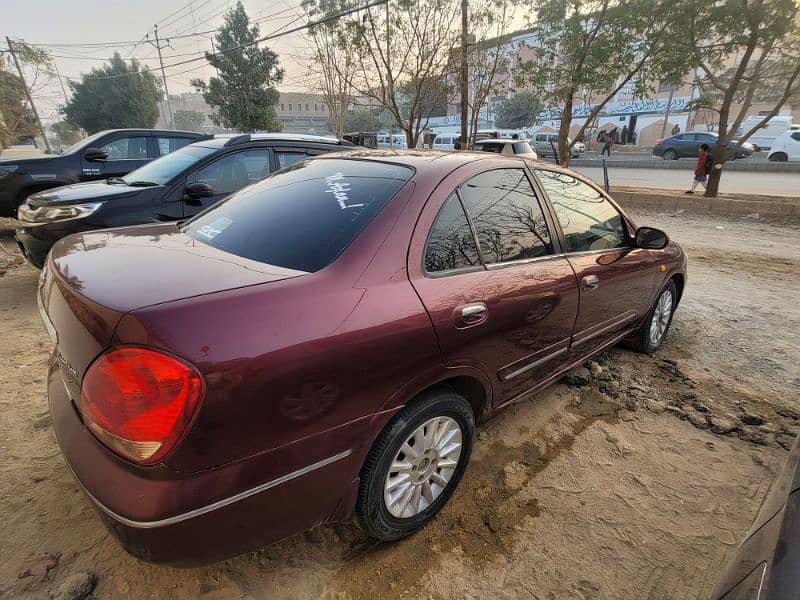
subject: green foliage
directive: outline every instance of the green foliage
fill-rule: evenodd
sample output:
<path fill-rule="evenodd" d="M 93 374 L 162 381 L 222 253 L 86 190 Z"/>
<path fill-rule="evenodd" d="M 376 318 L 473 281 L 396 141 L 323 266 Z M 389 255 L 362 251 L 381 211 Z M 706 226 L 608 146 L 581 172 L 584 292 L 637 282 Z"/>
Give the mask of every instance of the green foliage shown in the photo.
<path fill-rule="evenodd" d="M 64 146 L 71 146 L 79 141 L 83 138 L 83 135 L 79 128 L 71 123 L 62 120 L 51 125 L 51 129 L 56 136 L 60 144 Z"/>
<path fill-rule="evenodd" d="M 528 92 L 518 92 L 509 99 L 502 102 L 496 109 L 495 125 L 500 128 L 518 129 L 533 125 L 539 112 L 541 111 L 542 105 L 538 98 L 535 94 Z"/>
<path fill-rule="evenodd" d="M 255 42 L 259 37 L 259 27 L 251 24 L 242 3 L 238 2 L 225 16 L 224 22 L 216 37 L 217 54 L 206 53 L 207 61 L 218 70 L 219 77 L 211 77 L 208 83 L 198 79 L 192 80 L 192 85 L 202 93 L 207 103 L 216 110 L 211 119 L 218 125 L 244 132 L 252 132 L 257 130 L 278 131 L 282 128 L 275 110 L 280 95 L 274 86 L 282 81 L 284 72 L 278 65 L 278 56 L 268 48 L 259 49 Z"/>
<path fill-rule="evenodd" d="M 188 110 L 176 110 L 174 114 L 174 125 L 176 129 L 180 130 L 200 132 L 205 121 L 205 116 L 200 112 Z"/>
<path fill-rule="evenodd" d="M 0 145 L 4 147 L 31 140 L 36 136 L 41 135 L 32 110 L 28 104 L 23 82 L 19 77 L 14 64 L 10 56 L 6 59 L 4 55 L 0 55 Z M 20 41 L 13 41 L 13 48 L 23 69 L 27 68 L 34 71 L 34 80 L 42 72 L 47 74 L 52 68 L 52 60 L 47 52 Z"/>
<path fill-rule="evenodd" d="M 345 120 L 345 132 L 375 132 L 381 129 L 381 124 L 378 111 L 370 108 L 356 108 L 353 112 L 349 112 Z"/>
<path fill-rule="evenodd" d="M 79 126 L 90 134 L 106 129 L 123 128 L 154 128 L 159 115 L 159 102 L 163 96 L 159 81 L 155 75 L 145 68 L 141 69 L 139 64 L 135 59 L 127 63 L 117 52 L 107 63 L 101 67 L 92 69 L 88 75 L 83 75 L 80 82 L 68 82 L 73 92 L 71 99 L 62 110 L 66 120 Z"/>

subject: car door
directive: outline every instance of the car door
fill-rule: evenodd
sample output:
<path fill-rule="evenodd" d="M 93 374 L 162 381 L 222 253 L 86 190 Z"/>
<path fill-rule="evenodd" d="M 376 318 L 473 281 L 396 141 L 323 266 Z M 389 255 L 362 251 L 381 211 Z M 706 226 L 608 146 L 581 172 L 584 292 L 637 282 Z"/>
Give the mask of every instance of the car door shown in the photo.
<path fill-rule="evenodd" d="M 633 231 L 626 219 L 612 202 L 595 186 L 570 174 L 537 168 L 534 173 L 549 199 L 555 215 L 563 252 L 574 270 L 579 283 L 580 307 L 572 340 L 572 349 L 574 354 L 586 354 L 593 348 L 615 338 L 635 325 L 649 310 L 659 267 L 656 257 L 651 251 L 633 247 Z"/>
<path fill-rule="evenodd" d="M 713 153 L 718 145 L 718 137 L 710 133 L 701 133 L 692 134 L 695 141 L 694 152 L 691 156 L 695 157 L 699 156 L 699 148 L 703 143 L 708 144 L 711 152 Z"/>
<path fill-rule="evenodd" d="M 97 147 L 106 153 L 106 158 L 99 160 L 88 161 L 82 157 L 83 164 L 81 181 L 85 181 L 102 179 L 122 176 L 144 165 L 153 158 L 148 151 L 148 144 L 149 136 L 142 133 L 134 134 L 115 134 L 109 139 L 103 139 Z"/>
<path fill-rule="evenodd" d="M 187 177 L 186 186 L 196 183 L 204 183 L 211 187 L 212 191 L 211 195 L 203 197 L 184 197 L 184 216 L 189 217 L 214 204 L 231 194 L 261 179 L 270 173 L 269 153 L 266 147 L 252 147 L 231 151 L 215 159 L 201 167 Z"/>
<path fill-rule="evenodd" d="M 433 323 L 445 363 L 449 366 L 470 366 L 479 369 L 496 382 L 495 405 L 507 403 L 546 381 L 565 361 L 578 307 L 577 280 L 568 261 L 560 255 L 549 217 L 544 211 L 523 168 L 489 169 L 481 164 L 460 169 L 445 179 L 426 205 L 415 232 L 409 257 L 409 276 Z"/>

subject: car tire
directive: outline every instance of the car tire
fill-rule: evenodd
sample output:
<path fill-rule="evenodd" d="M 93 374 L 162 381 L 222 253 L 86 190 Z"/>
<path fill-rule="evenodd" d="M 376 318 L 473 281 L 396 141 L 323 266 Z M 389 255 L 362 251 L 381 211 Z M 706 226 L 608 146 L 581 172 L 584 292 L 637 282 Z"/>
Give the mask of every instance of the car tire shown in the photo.
<path fill-rule="evenodd" d="M 788 154 L 781 152 L 777 152 L 772 154 L 767 159 L 772 162 L 788 162 Z"/>
<path fill-rule="evenodd" d="M 423 393 L 405 407 L 387 424 L 372 446 L 361 470 L 359 488 L 355 511 L 355 522 L 371 536 L 384 541 L 396 540 L 409 536 L 427 524 L 447 502 L 463 476 L 471 454 L 475 432 L 475 416 L 469 404 L 463 397 L 447 386 L 439 386 Z M 423 447 L 423 452 L 413 457 L 402 450 Z M 409 465 L 402 471 L 391 470 L 394 465 Z M 455 444 L 460 444 L 458 450 L 453 449 Z M 427 435 L 434 436 L 429 442 Z"/>
<path fill-rule="evenodd" d="M 660 348 L 670 328 L 678 298 L 676 285 L 671 279 L 658 295 L 646 318 L 631 340 L 631 346 L 638 352 L 645 354 L 653 354 Z M 668 314 L 664 314 L 664 309 L 667 302 L 669 306 Z"/>
<path fill-rule="evenodd" d="M 666 149 L 662 157 L 666 160 L 676 160 L 678 159 L 678 155 L 676 151 L 672 149 Z"/>

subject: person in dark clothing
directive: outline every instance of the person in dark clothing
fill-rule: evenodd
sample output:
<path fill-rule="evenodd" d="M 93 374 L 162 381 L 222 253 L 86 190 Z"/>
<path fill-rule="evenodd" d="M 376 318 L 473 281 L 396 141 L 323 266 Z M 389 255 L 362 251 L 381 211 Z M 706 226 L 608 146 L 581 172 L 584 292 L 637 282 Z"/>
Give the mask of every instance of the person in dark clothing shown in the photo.
<path fill-rule="evenodd" d="M 604 145 L 601 151 L 601 156 L 606 154 L 610 157 L 611 153 L 611 149 L 615 143 L 614 136 L 615 130 L 608 133 L 604 133 L 603 139 Z"/>
<path fill-rule="evenodd" d="M 672 136 L 679 134 L 681 130 L 678 124 L 675 124 L 673 128 L 672 127 L 671 135 L 674 135 Z"/>
<path fill-rule="evenodd" d="M 691 189 L 685 192 L 687 194 L 693 194 L 698 184 L 702 185 L 705 190 L 707 178 L 713 165 L 713 161 L 709 151 L 710 147 L 705 143 L 700 146 L 700 150 L 694 173 L 694 178 L 692 184 Z"/>
<path fill-rule="evenodd" d="M 629 139 L 628 140 L 629 132 L 627 126 L 625 125 L 622 130 L 620 143 L 624 145 L 628 143 Z"/>

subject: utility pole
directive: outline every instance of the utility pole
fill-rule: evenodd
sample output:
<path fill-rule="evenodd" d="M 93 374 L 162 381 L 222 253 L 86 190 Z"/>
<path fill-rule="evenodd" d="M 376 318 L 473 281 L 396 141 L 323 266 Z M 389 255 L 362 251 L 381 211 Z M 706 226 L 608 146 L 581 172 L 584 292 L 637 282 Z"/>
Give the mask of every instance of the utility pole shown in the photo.
<path fill-rule="evenodd" d="M 69 102 L 69 100 L 63 81 L 57 66 L 54 62 L 54 68 L 60 84 L 65 101 L 65 104 Z"/>
<path fill-rule="evenodd" d="M 154 28 L 155 43 L 148 39 L 147 41 L 157 49 L 162 75 L 168 118 L 168 127 L 174 128 L 174 118 L 170 101 L 163 61 L 161 52 L 162 48 L 169 46 L 169 42 L 167 39 L 163 47 L 159 40 L 158 33 L 158 27 L 155 23 Z"/>
<path fill-rule="evenodd" d="M 469 93 L 468 70 L 468 0 L 461 0 L 461 26 L 462 24 L 461 39 L 460 91 L 461 101 L 461 142 L 460 147 L 463 151 L 468 148 L 468 103 Z"/>
<path fill-rule="evenodd" d="M 391 80 L 392 76 L 391 63 L 390 32 L 390 24 L 389 1 L 387 0 L 386 5 L 386 46 L 387 82 L 389 82 L 389 92 L 392 96 L 392 100 L 394 98 L 393 89 L 393 85 Z M 393 148 L 393 128 L 390 122 L 389 127 L 389 145 L 390 149 Z"/>
<path fill-rule="evenodd" d="M 52 151 L 40 118 L 29 89 L 25 80 L 24 75 L 14 49 L 11 39 L 6 35 L 6 39 L 10 54 L 11 54 L 16 67 L 26 95 L 37 122 L 40 131 L 48 154 L 53 152 Z"/>
<path fill-rule="evenodd" d="M 674 84 L 670 84 L 670 88 L 666 111 L 662 126 L 660 138 L 664 139 L 665 135 L 667 124 L 670 114 L 673 97 L 676 86 Z"/>

